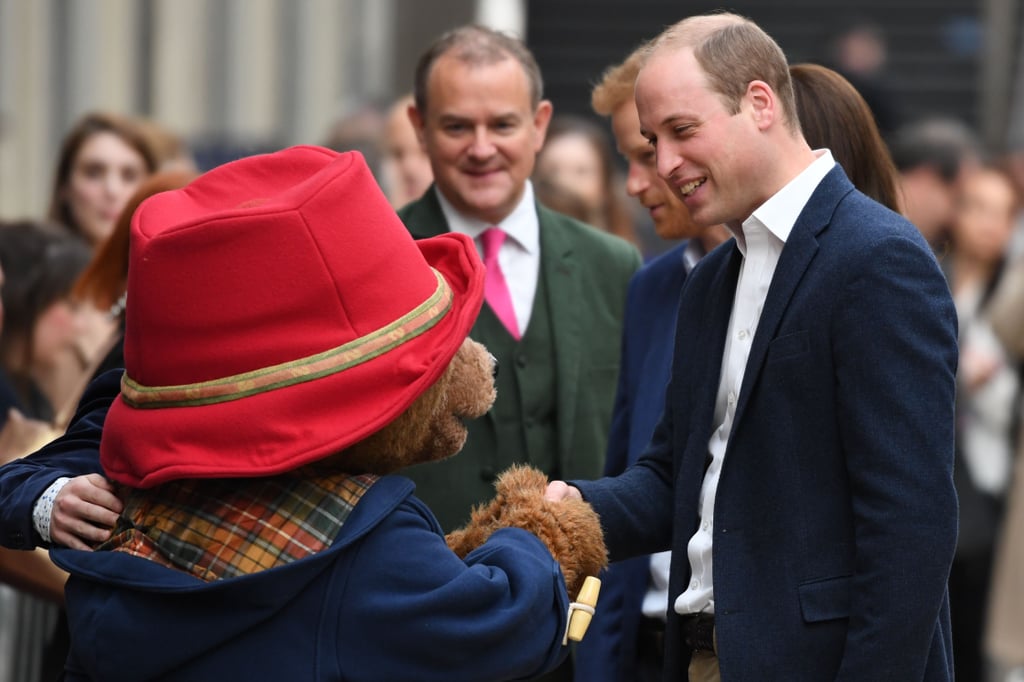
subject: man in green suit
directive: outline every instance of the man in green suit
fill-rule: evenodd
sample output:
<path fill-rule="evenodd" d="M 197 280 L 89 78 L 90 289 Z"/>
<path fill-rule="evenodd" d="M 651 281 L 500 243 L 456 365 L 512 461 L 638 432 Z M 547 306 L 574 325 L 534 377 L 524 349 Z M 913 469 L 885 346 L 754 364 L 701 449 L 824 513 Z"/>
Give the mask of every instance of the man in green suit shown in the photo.
<path fill-rule="evenodd" d="M 435 183 L 423 196 L 398 211 L 414 238 L 424 238 L 450 230 L 473 236 L 488 267 L 487 302 L 470 334 L 498 357 L 497 401 L 490 414 L 469 424 L 469 437 L 463 452 L 448 461 L 417 466 L 408 472 L 417 483 L 417 493 L 429 504 L 447 532 L 467 521 L 472 505 L 492 498 L 494 476 L 515 463 L 525 461 L 555 478 L 591 478 L 600 476 L 616 386 L 622 317 L 628 281 L 641 264 L 638 252 L 629 243 L 536 204 L 529 179 L 552 112 L 551 102 L 542 99 L 541 71 L 522 42 L 480 26 L 466 26 L 442 35 L 420 59 L 415 76 L 415 102 L 408 112 L 431 162 Z M 494 262 L 484 233 L 497 226 L 504 233 Z M 504 299 L 493 299 L 491 277 L 498 268 L 504 279 Z"/>

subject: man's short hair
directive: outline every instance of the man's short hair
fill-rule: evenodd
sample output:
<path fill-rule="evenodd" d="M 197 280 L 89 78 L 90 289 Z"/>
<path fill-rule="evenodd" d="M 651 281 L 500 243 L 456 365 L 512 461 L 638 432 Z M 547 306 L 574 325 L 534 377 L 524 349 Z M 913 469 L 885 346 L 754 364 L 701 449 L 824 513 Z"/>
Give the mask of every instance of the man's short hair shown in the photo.
<path fill-rule="evenodd" d="M 414 97 L 416 106 L 421 113 L 426 111 L 428 82 L 432 68 L 439 58 L 448 54 L 468 65 L 475 66 L 493 65 L 511 57 L 519 62 L 528 80 L 530 92 L 531 108 L 536 109 L 543 96 L 543 81 L 540 69 L 533 55 L 521 40 L 505 33 L 477 24 L 469 24 L 448 31 L 435 40 L 418 61 L 414 81 Z"/>
<path fill-rule="evenodd" d="M 711 90 L 719 94 L 729 111 L 734 114 L 739 111 L 740 103 L 750 82 L 757 80 L 767 83 L 779 98 L 787 125 L 794 131 L 799 131 L 799 122 L 787 59 L 779 45 L 762 29 L 750 19 L 736 14 L 722 12 L 689 17 L 669 27 L 653 41 L 645 52 L 645 61 L 664 48 L 675 49 L 692 48 L 696 59 L 706 75 Z"/>
<path fill-rule="evenodd" d="M 603 116 L 609 116 L 623 104 L 627 101 L 633 101 L 635 81 L 644 57 L 645 46 L 641 46 L 628 56 L 622 63 L 610 67 L 606 69 L 597 85 L 593 89 L 591 97 L 591 105 L 595 112 Z"/>

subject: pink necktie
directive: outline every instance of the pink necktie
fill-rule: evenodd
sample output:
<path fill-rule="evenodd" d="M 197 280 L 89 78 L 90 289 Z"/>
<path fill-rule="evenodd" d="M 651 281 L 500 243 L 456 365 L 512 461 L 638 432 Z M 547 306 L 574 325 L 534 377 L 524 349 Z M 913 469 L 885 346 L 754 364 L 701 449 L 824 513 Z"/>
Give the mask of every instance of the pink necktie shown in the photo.
<path fill-rule="evenodd" d="M 484 254 L 484 262 L 486 270 L 485 281 L 485 299 L 500 320 L 515 339 L 520 340 L 520 334 L 510 294 L 505 277 L 499 264 L 498 253 L 507 235 L 500 228 L 492 227 L 485 230 L 480 236 Z"/>

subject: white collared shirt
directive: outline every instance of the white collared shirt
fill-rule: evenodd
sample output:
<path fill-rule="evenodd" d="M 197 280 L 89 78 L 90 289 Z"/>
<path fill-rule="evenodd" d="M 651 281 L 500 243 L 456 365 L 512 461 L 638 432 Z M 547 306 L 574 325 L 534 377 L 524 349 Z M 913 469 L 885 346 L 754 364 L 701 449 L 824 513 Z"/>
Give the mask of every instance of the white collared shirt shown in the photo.
<path fill-rule="evenodd" d="M 746 366 L 753 340 L 772 279 L 784 246 L 797 219 L 814 191 L 835 164 L 830 150 L 815 150 L 816 160 L 752 213 L 733 234 L 743 256 L 722 359 L 721 377 L 716 400 L 714 416 L 716 428 L 707 444 L 711 460 L 704 477 L 699 496 L 699 526 L 686 547 L 691 569 L 691 582 L 675 600 L 674 608 L 677 613 L 714 612 L 714 598 L 712 578 L 712 544 L 716 493 Z"/>
<path fill-rule="evenodd" d="M 509 215 L 497 224 L 508 236 L 499 251 L 498 260 L 509 289 L 520 333 L 525 334 L 530 319 L 537 286 L 541 259 L 539 237 L 540 226 L 531 182 L 527 181 L 520 201 Z M 479 237 L 485 229 L 496 225 L 461 215 L 435 186 L 440 205 L 451 232 L 463 233 L 473 238 L 479 254 L 483 258 L 483 250 Z"/>

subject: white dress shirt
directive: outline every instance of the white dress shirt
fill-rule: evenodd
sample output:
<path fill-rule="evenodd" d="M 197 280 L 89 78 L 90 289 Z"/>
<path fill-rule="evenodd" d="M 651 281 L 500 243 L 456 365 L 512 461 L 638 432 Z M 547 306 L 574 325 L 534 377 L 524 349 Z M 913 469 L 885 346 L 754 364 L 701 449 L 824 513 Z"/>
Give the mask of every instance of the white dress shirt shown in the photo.
<path fill-rule="evenodd" d="M 714 612 L 712 545 L 716 493 L 750 349 L 778 261 L 794 224 L 816 188 L 835 163 L 829 150 L 815 150 L 816 160 L 762 205 L 736 229 L 730 228 L 736 238 L 737 246 L 743 256 L 723 354 L 721 376 L 715 406 L 714 419 L 718 426 L 711 436 L 708 447 L 711 460 L 704 477 L 698 502 L 700 521 L 698 528 L 686 547 L 691 569 L 691 582 L 674 602 L 676 613 Z"/>
<path fill-rule="evenodd" d="M 465 216 L 457 211 L 435 187 L 441 208 L 451 232 L 463 233 L 473 238 L 482 259 L 483 250 L 479 236 L 488 228 L 498 226 L 508 235 L 499 251 L 498 260 L 509 290 L 520 334 L 526 333 L 536 292 L 541 259 L 539 239 L 539 222 L 532 185 L 528 180 L 520 201 L 509 215 L 496 225 Z"/>

